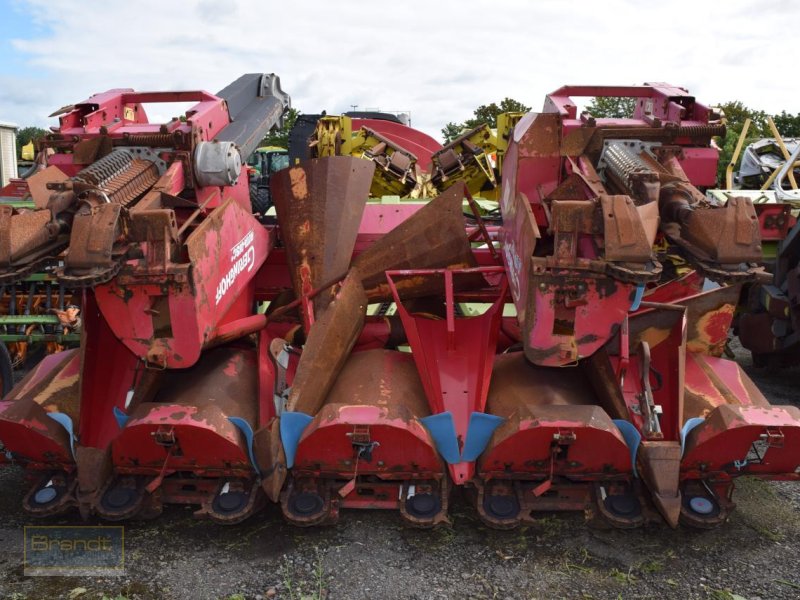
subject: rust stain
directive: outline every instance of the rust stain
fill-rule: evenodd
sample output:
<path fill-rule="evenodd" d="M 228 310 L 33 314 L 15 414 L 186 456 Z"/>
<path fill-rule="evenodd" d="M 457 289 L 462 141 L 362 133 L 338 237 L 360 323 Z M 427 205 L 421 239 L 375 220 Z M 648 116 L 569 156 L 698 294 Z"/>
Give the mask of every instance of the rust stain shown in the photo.
<path fill-rule="evenodd" d="M 292 193 L 295 199 L 302 200 L 306 199 L 308 196 L 308 188 L 305 170 L 300 167 L 297 167 L 290 169 L 289 174 Z"/>

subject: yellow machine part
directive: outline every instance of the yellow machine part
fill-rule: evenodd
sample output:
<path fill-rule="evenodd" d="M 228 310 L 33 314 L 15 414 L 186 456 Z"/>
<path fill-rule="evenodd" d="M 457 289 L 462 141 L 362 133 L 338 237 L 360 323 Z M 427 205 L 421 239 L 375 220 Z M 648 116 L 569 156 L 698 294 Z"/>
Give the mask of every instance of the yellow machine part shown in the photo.
<path fill-rule="evenodd" d="M 35 149 L 33 141 L 31 141 L 27 144 L 21 147 L 21 156 L 22 160 L 33 161 L 35 157 Z"/>

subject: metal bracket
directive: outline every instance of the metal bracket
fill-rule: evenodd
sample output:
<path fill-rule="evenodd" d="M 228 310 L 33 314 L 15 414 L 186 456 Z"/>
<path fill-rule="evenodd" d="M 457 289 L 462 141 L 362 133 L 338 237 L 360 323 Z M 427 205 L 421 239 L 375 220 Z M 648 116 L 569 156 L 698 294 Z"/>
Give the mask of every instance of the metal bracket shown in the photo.
<path fill-rule="evenodd" d="M 376 441 L 371 441 L 369 425 L 355 425 L 353 432 L 348 432 L 346 435 L 351 438 L 351 442 L 355 452 L 357 460 L 363 460 L 368 463 L 372 461 L 372 451 L 381 444 Z"/>
<path fill-rule="evenodd" d="M 167 447 L 174 446 L 176 443 L 176 438 L 173 427 L 162 425 L 155 431 L 151 433 L 155 443 L 162 446 Z"/>
<path fill-rule="evenodd" d="M 777 428 L 767 427 L 765 433 L 759 436 L 767 442 L 767 448 L 784 448 L 785 437 L 781 429 Z"/>
<path fill-rule="evenodd" d="M 640 371 L 642 390 L 637 396 L 639 400 L 639 405 L 644 421 L 644 432 L 646 437 L 651 438 L 663 438 L 659 418 L 662 411 L 661 407 L 655 404 L 653 393 L 649 380 L 650 368 L 650 350 L 648 342 L 642 341 L 639 348 L 639 352 L 641 360 Z"/>
<path fill-rule="evenodd" d="M 567 446 L 571 444 L 576 441 L 576 435 L 573 430 L 569 430 L 559 429 L 558 432 L 553 434 L 553 439 L 554 443 L 560 446 Z"/>

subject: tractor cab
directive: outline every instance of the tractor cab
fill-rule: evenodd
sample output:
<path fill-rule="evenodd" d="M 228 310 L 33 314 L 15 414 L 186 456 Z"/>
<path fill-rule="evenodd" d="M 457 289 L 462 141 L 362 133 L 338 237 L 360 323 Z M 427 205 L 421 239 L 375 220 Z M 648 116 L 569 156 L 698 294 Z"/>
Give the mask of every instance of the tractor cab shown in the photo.
<path fill-rule="evenodd" d="M 267 146 L 256 149 L 247 161 L 250 175 L 249 183 L 252 208 L 253 212 L 259 219 L 263 220 L 272 204 L 269 187 L 269 179 L 272 174 L 288 167 L 290 163 L 288 151 L 284 148 L 273 146 Z"/>

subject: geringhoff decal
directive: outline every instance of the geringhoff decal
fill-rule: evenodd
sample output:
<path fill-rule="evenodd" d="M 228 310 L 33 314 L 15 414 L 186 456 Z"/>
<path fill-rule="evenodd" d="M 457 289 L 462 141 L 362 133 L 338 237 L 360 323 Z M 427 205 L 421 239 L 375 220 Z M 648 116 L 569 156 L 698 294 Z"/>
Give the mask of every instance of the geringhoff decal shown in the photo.
<path fill-rule="evenodd" d="M 216 300 L 215 304 L 218 305 L 222 299 L 232 286 L 241 273 L 247 271 L 252 271 L 255 261 L 255 250 L 253 246 L 254 233 L 251 229 L 231 250 L 231 257 L 232 265 L 229 271 L 219 282 L 216 293 Z"/>

